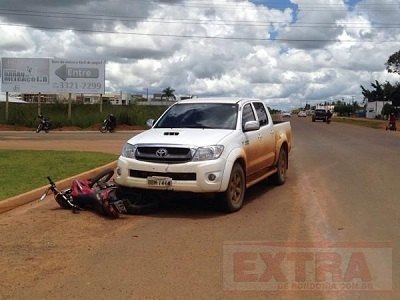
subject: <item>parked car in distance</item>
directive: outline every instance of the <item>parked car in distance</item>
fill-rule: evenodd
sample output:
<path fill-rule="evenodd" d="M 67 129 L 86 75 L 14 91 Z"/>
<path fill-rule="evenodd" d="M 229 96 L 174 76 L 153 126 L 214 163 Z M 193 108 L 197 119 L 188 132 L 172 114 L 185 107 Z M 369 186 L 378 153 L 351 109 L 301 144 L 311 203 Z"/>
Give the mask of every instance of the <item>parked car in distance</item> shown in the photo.
<path fill-rule="evenodd" d="M 307 117 L 307 115 L 305 111 L 299 111 L 298 113 L 298 117 Z"/>
<path fill-rule="evenodd" d="M 282 112 L 281 115 L 283 117 L 291 117 L 291 113 L 289 112 Z"/>
<path fill-rule="evenodd" d="M 327 113 L 325 109 L 316 109 L 313 114 L 312 117 L 312 122 L 314 122 L 318 120 L 320 120 L 324 122 L 326 122 Z"/>

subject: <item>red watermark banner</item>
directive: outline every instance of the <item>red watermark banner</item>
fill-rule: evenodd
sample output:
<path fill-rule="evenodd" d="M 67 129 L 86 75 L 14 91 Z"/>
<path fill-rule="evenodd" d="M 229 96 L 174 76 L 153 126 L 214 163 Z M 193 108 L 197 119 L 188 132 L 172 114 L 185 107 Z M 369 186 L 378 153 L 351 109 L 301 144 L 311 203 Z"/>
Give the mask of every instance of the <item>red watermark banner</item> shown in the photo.
<path fill-rule="evenodd" d="M 392 243 L 388 242 L 321 242 L 317 243 L 299 242 L 271 242 L 266 241 L 258 242 L 225 242 L 223 246 L 223 283 L 225 291 L 258 292 L 297 292 L 349 293 L 356 292 L 383 293 L 392 291 Z"/>

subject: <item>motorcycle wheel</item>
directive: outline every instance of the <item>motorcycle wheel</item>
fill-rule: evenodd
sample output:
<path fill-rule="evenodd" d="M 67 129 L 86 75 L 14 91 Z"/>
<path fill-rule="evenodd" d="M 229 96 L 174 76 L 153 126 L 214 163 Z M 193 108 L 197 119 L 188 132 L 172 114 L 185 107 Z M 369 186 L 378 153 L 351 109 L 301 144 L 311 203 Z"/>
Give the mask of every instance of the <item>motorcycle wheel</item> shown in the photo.
<path fill-rule="evenodd" d="M 105 170 L 96 175 L 89 180 L 92 182 L 91 186 L 92 188 L 95 184 L 98 185 L 104 184 L 111 179 L 114 174 L 114 170 L 112 169 L 105 169 Z"/>
<path fill-rule="evenodd" d="M 64 197 L 69 198 L 69 202 L 70 200 L 72 203 L 72 199 L 70 195 L 71 190 L 69 189 L 62 191 L 61 193 L 55 196 L 55 199 L 57 203 L 58 203 L 61 208 L 66 209 L 70 209 L 72 208 L 70 204 L 68 202 Z"/>
<path fill-rule="evenodd" d="M 41 124 L 39 124 L 36 130 L 36 133 L 39 133 L 42 129 L 43 125 Z"/>
<path fill-rule="evenodd" d="M 105 126 L 101 126 L 100 129 L 101 134 L 102 133 L 106 133 L 107 131 L 107 127 Z"/>

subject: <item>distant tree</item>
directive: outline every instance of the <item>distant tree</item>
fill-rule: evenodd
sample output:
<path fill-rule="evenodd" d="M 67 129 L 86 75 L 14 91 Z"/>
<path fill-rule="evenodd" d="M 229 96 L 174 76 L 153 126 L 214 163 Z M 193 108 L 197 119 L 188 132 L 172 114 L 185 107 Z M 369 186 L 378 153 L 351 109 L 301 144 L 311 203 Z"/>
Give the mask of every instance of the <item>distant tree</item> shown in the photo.
<path fill-rule="evenodd" d="M 384 89 L 383 89 L 381 84 L 376 79 L 375 83 L 371 83 L 371 86 L 376 90 L 368 90 L 361 85 L 362 93 L 364 96 L 368 101 L 369 102 L 381 101 L 385 101 L 385 94 Z"/>
<path fill-rule="evenodd" d="M 396 110 L 394 106 L 388 103 L 386 103 L 383 107 L 381 112 L 381 116 L 382 115 L 386 117 L 390 115 L 390 113 L 396 113 Z"/>
<path fill-rule="evenodd" d="M 358 111 L 360 107 L 358 103 L 355 101 L 354 101 L 351 103 L 347 103 L 340 101 L 336 101 L 338 102 L 334 103 L 334 112 L 335 112 L 340 116 L 349 116 L 353 114 Z"/>
<path fill-rule="evenodd" d="M 389 73 L 396 73 L 400 75 L 400 50 L 391 55 L 388 60 L 385 64 L 386 68 Z"/>
<path fill-rule="evenodd" d="M 399 108 L 400 106 L 400 88 L 398 88 L 392 93 L 391 97 L 392 101 L 392 105 L 395 107 Z"/>
<path fill-rule="evenodd" d="M 268 107 L 269 112 L 272 114 L 276 114 L 280 112 L 280 110 L 274 109 L 270 107 Z"/>
<path fill-rule="evenodd" d="M 163 93 L 161 97 L 161 99 L 162 101 L 164 97 L 165 98 L 169 101 L 171 99 L 172 99 L 176 100 L 176 96 L 174 94 L 175 90 L 170 87 L 165 88 L 162 92 Z"/>

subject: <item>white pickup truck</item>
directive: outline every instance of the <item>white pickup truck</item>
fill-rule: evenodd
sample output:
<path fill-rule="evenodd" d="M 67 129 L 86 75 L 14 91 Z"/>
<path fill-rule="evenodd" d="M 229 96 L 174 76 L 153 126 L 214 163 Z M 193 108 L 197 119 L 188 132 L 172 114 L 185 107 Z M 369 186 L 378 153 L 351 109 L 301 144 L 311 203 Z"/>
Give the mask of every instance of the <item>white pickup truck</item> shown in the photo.
<path fill-rule="evenodd" d="M 118 160 L 115 182 L 122 188 L 139 190 L 143 192 L 151 190 L 202 193 L 216 193 L 227 212 L 234 212 L 242 207 L 246 189 L 269 176 L 273 176 L 276 183 L 281 185 L 285 182 L 288 165 L 288 157 L 291 147 L 291 127 L 289 122 L 274 123 L 267 107 L 261 100 L 237 98 L 196 98 L 178 102 L 168 108 L 157 121 L 151 123 L 152 127 L 127 141 Z"/>

